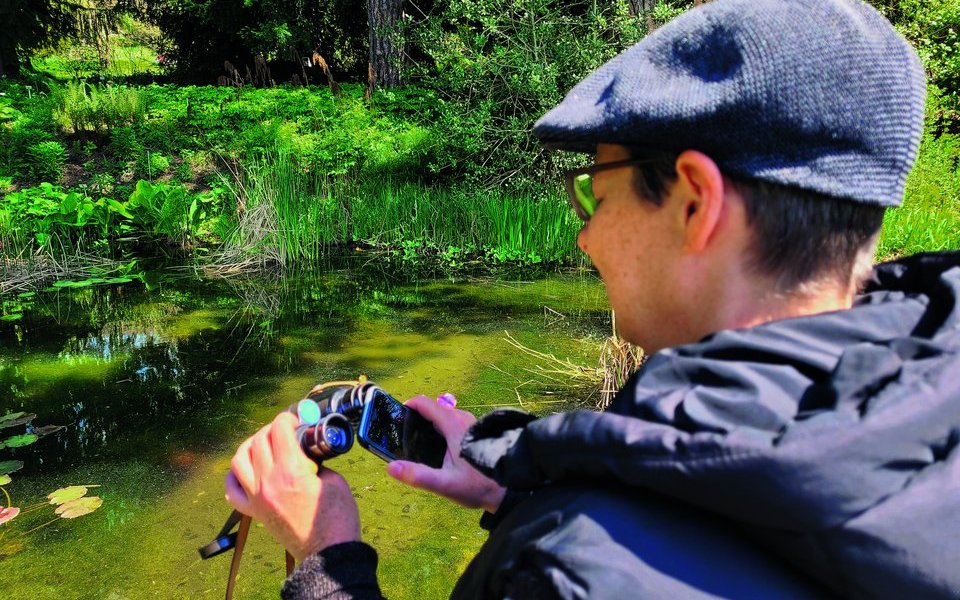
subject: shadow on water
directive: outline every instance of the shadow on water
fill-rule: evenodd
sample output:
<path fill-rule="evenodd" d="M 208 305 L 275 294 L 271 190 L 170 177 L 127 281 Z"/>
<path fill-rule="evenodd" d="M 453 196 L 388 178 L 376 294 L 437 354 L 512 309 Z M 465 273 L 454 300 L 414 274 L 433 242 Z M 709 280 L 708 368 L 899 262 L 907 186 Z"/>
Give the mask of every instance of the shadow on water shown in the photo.
<path fill-rule="evenodd" d="M 9 598 L 220 598 L 228 560 L 199 561 L 195 549 L 215 533 L 229 508 L 222 499 L 222 482 L 235 446 L 317 382 L 366 374 L 400 399 L 419 393 L 457 392 L 463 406 L 479 414 L 492 407 L 518 404 L 510 373 L 521 372 L 529 361 L 503 341 L 505 329 L 528 346 L 591 364 L 608 325 L 608 309 L 599 283 L 591 276 L 554 276 L 526 282 L 485 280 L 409 282 L 354 266 L 281 279 L 205 280 L 189 276 L 163 277 L 151 291 L 133 285 L 40 294 L 18 322 L 0 321 L 0 414 L 22 410 L 38 414 L 36 422 L 66 427 L 28 447 L 0 450 L 0 460 L 11 458 L 26 463 L 7 487 L 16 502 L 35 503 L 58 486 L 97 483 L 105 504 L 96 514 L 44 528 L 24 538 L 23 550 L 0 560 L 0 586 Z M 388 480 L 379 461 L 357 449 L 335 463 L 352 484 L 361 507 L 365 538 L 381 551 L 380 583 L 392 598 L 443 597 L 485 535 L 476 525 L 478 515 Z M 253 532 L 237 597 L 276 597 L 282 577 L 282 552 L 263 532 Z M 7 540 L 43 523 L 25 516 L 5 525 Z M 524 407 L 544 412 L 559 406 L 530 397 Z"/>

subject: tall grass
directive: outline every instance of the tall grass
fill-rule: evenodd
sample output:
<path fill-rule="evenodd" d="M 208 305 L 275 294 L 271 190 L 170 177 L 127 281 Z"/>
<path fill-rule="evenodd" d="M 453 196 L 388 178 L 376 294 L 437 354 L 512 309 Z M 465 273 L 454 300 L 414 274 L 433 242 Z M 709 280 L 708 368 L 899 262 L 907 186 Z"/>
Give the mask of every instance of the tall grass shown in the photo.
<path fill-rule="evenodd" d="M 960 248 L 960 173 L 957 166 L 960 161 L 960 138 L 954 135 L 947 134 L 937 138 L 929 136 L 924 139 L 917 162 L 907 181 L 905 199 L 902 207 L 886 211 L 877 254 L 878 258 L 883 259 L 920 252 Z"/>
<path fill-rule="evenodd" d="M 230 168 L 232 174 L 222 180 L 236 201 L 236 226 L 228 233 L 220 260 L 238 265 L 310 263 L 322 259 L 334 245 L 358 243 L 388 251 L 400 248 L 418 258 L 433 256 L 479 256 L 501 262 L 554 263 L 569 261 L 577 255 L 575 242 L 579 224 L 566 204 L 558 199 L 538 199 L 463 189 L 433 188 L 425 185 L 369 176 L 352 179 L 342 176 L 332 179 L 304 171 L 289 154 L 279 151 Z"/>
<path fill-rule="evenodd" d="M 501 261 L 562 262 L 576 256 L 576 236 L 579 225 L 566 203 L 556 198 L 541 199 L 481 190 L 433 188 L 418 184 L 368 180 L 354 187 L 349 201 L 355 241 L 393 245 L 419 240 L 427 241 L 434 249 L 465 248 Z"/>
<path fill-rule="evenodd" d="M 147 111 L 147 93 L 144 89 L 122 86 L 93 86 L 85 83 L 73 82 L 54 89 L 52 95 L 53 100 L 52 119 L 62 131 L 69 133 L 104 130 L 142 121 Z"/>
<path fill-rule="evenodd" d="M 330 194 L 325 177 L 302 171 L 287 153 L 281 152 L 249 160 L 245 165 L 226 164 L 229 175 L 221 176 L 221 181 L 233 197 L 235 212 L 234 224 L 224 234 L 224 246 L 217 259 L 223 268 L 250 268 L 275 263 L 285 266 L 292 263 L 308 263 L 317 261 L 325 255 L 330 246 L 342 239 L 344 228 L 339 204 Z"/>

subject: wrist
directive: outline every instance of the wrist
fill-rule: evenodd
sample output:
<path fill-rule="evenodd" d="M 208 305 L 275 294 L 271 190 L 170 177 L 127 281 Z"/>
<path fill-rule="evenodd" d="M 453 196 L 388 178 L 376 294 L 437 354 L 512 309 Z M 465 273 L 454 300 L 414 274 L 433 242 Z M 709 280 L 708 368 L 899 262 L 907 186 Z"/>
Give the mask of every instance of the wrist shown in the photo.
<path fill-rule="evenodd" d="M 497 485 L 490 490 L 481 504 L 481 507 L 487 512 L 492 514 L 496 513 L 502 503 L 506 493 L 506 489 Z"/>

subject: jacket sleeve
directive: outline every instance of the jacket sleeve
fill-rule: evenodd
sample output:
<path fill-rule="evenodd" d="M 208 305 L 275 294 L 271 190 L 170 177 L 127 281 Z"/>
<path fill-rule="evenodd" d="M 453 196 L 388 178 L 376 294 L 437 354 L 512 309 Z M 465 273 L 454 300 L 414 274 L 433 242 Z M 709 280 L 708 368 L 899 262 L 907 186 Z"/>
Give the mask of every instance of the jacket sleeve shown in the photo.
<path fill-rule="evenodd" d="M 331 546 L 305 559 L 286 580 L 281 591 L 281 599 L 286 600 L 380 600 L 384 599 L 376 578 L 377 558 L 376 551 L 368 545 L 361 542 L 349 542 Z"/>

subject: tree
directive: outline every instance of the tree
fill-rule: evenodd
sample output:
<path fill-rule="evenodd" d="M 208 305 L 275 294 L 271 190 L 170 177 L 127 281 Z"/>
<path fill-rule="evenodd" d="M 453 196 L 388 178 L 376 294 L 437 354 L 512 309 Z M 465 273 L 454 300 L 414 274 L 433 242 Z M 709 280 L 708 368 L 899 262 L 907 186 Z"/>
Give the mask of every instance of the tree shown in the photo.
<path fill-rule="evenodd" d="M 78 3 L 67 0 L 0 0 L 0 23 L 5 23 L 0 29 L 0 77 L 19 77 L 25 60 L 33 50 L 52 44 L 58 40 L 75 34 L 77 30 L 76 12 L 82 8 Z"/>
<path fill-rule="evenodd" d="M 367 5 L 369 36 L 369 59 L 372 84 L 387 88 L 395 87 L 400 84 L 401 65 L 403 49 L 399 26 L 400 22 L 403 0 L 367 0 Z"/>
<path fill-rule="evenodd" d="M 173 43 L 175 47 L 163 50 L 175 63 L 178 77 L 182 80 L 210 83 L 224 73 L 224 61 L 228 61 L 241 71 L 254 66 L 255 57 L 261 56 L 268 61 L 277 81 L 302 72 L 302 59 L 318 51 L 338 74 L 346 72 L 356 79 L 366 76 L 366 21 L 363 4 L 348 0 L 158 0 L 148 3 L 147 16 Z"/>

